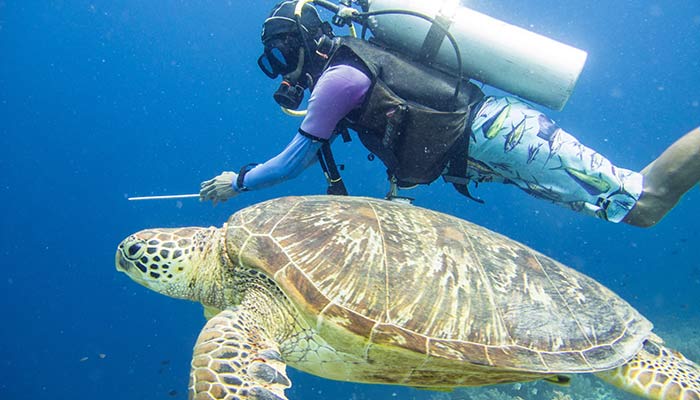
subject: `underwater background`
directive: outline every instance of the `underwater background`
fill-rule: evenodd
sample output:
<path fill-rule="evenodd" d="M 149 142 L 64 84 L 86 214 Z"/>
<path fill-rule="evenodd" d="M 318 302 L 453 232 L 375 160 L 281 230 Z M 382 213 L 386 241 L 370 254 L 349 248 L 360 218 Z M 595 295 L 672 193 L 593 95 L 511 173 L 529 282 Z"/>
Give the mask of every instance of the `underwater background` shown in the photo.
<path fill-rule="evenodd" d="M 164 297 L 134 283 L 114 268 L 115 246 L 128 234 L 147 227 L 220 226 L 230 214 L 245 206 L 278 196 L 325 193 L 325 182 L 316 164 L 294 180 L 263 191 L 246 193 L 215 207 L 195 199 L 132 202 L 128 196 L 197 193 L 201 181 L 250 162 L 261 162 L 280 151 L 294 135 L 300 121 L 283 115 L 270 96 L 279 84 L 260 73 L 255 61 L 261 52 L 260 27 L 274 1 L 112 0 L 0 1 L 0 299 L 0 399 L 186 399 L 191 348 L 204 321 L 200 305 Z M 548 112 L 563 128 L 622 167 L 639 170 L 682 134 L 700 124 L 700 0 L 581 1 L 527 0 L 518 2 L 476 0 L 463 3 L 477 10 L 589 51 L 588 61 L 574 93 L 563 112 Z M 642 229 L 599 221 L 533 198 L 513 187 L 486 183 L 471 192 L 486 201 L 483 206 L 468 200 L 440 180 L 407 193 L 419 205 L 456 215 L 512 237 L 601 281 L 651 319 L 660 335 L 695 361 L 700 361 L 700 188 L 692 189 L 670 215 L 655 227 Z M 538 382 L 438 393 L 407 388 L 330 382 L 289 369 L 294 385 L 287 393 L 290 399 L 633 399 L 591 377 L 575 376 L 569 389 Z M 343 174 L 351 194 L 383 197 L 388 188 L 382 163 L 370 160 L 357 139 L 349 144 L 335 143 L 336 160 L 347 166 Z"/>

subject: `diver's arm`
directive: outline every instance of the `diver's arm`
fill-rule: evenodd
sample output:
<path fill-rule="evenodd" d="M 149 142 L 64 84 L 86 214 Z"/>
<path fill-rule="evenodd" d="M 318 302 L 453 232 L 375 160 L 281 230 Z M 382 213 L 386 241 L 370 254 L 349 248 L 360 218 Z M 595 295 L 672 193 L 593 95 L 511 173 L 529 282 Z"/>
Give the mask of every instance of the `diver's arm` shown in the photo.
<path fill-rule="evenodd" d="M 316 161 L 316 155 L 323 142 L 319 140 L 314 140 L 299 133 L 297 133 L 292 140 L 281 153 L 262 164 L 257 165 L 245 174 L 243 183 L 245 188 L 251 190 L 256 190 L 272 186 L 297 176 L 305 169 Z M 240 191 L 235 180 L 233 186 L 235 191 Z"/>
<path fill-rule="evenodd" d="M 254 190 L 268 187 L 295 177 L 316 160 L 316 154 L 324 140 L 332 140 L 331 136 L 337 124 L 350 112 L 361 105 L 371 84 L 370 80 L 362 71 L 347 65 L 337 65 L 331 67 L 322 74 L 309 100 L 308 107 L 308 112 L 301 125 L 300 129 L 304 134 L 298 133 L 284 151 L 277 156 L 264 163 L 257 166 L 245 174 L 243 185 L 247 189 Z M 234 181 L 234 190 L 239 189 Z"/>
<path fill-rule="evenodd" d="M 215 203 L 229 199 L 246 190 L 254 190 L 269 187 L 295 177 L 314 162 L 317 152 L 325 140 L 330 140 L 336 125 L 349 113 L 361 105 L 365 95 L 371 85 L 370 79 L 362 72 L 353 67 L 345 65 L 337 65 L 330 68 L 323 73 L 314 89 L 308 105 L 308 113 L 301 125 L 300 131 L 289 144 L 281 153 L 271 159 L 248 170 L 243 176 L 242 189 L 238 184 L 238 171 L 234 172 L 228 171 L 201 183 L 200 200 L 211 200 Z"/>
<path fill-rule="evenodd" d="M 239 187 L 239 175 L 241 171 L 236 172 L 226 171 L 215 177 L 201 183 L 200 188 L 200 201 L 211 200 L 214 204 L 225 201 L 236 196 L 246 190 L 260 189 L 280 183 L 296 176 L 307 167 L 313 163 L 317 152 L 323 142 L 298 133 L 289 144 L 281 153 L 264 163 L 257 165 L 249 170 L 246 165 L 242 170 L 248 169 L 243 176 L 243 187 Z"/>

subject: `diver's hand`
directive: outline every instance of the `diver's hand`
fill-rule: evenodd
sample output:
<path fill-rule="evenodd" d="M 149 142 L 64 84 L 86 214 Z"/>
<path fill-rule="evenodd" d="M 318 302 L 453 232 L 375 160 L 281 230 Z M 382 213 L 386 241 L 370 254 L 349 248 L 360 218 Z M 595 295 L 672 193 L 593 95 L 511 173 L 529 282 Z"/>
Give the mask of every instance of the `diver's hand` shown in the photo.
<path fill-rule="evenodd" d="M 208 181 L 203 181 L 200 185 L 200 201 L 212 200 L 215 206 L 218 202 L 224 202 L 229 199 L 234 197 L 240 193 L 234 189 L 233 184 L 236 180 L 238 175 L 234 172 L 226 171 Z"/>

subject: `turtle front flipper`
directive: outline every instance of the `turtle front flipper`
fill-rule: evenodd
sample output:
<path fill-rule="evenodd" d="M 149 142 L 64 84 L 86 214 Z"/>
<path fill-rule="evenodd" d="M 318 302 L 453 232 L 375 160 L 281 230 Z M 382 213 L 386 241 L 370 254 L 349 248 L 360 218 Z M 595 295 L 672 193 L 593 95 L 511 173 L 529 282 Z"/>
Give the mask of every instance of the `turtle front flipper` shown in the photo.
<path fill-rule="evenodd" d="M 681 353 L 664 346 L 658 337 L 646 340 L 640 352 L 629 362 L 617 368 L 595 374 L 600 378 L 622 389 L 647 399 L 660 400 L 700 400 L 700 366 L 684 357 Z"/>
<path fill-rule="evenodd" d="M 243 308 L 231 308 L 221 312 L 207 322 L 200 334 L 194 349 L 190 376 L 189 399 L 227 399 L 286 400 L 284 390 L 290 387 L 291 383 L 286 374 L 286 365 L 279 352 L 277 345 Z"/>

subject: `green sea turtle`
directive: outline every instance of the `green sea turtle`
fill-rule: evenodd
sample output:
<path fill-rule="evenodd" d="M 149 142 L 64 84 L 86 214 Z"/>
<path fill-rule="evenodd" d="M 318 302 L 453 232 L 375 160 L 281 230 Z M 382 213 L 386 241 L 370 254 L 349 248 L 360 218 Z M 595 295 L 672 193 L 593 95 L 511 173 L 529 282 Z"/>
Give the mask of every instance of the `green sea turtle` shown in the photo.
<path fill-rule="evenodd" d="M 543 379 L 562 383 L 570 373 L 593 373 L 613 384 L 648 399 L 700 400 L 700 366 L 667 347 L 651 332 L 652 324 L 621 298 L 590 278 L 501 235 L 454 217 L 402 203 L 358 197 L 313 196 L 280 198 L 248 207 L 235 213 L 222 228 L 147 229 L 128 237 L 117 247 L 116 268 L 148 288 L 167 295 L 202 302 L 208 320 L 195 345 L 190 378 L 190 399 L 286 399 L 284 391 L 292 385 L 286 374 L 287 365 L 318 376 L 343 381 L 404 385 L 428 389 L 441 389 Z"/>

